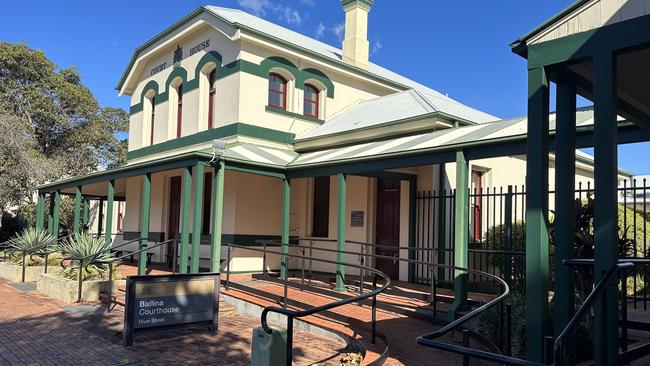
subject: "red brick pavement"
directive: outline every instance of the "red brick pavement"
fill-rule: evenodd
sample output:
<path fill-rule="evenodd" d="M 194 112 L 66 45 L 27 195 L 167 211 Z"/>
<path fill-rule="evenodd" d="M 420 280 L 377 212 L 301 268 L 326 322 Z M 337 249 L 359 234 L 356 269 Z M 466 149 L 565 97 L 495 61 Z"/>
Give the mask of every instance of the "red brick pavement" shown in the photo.
<path fill-rule="evenodd" d="M 4 280 L 0 280 L 0 365 L 115 365 L 128 363 L 140 365 L 250 365 L 250 340 L 253 328 L 259 326 L 259 319 L 247 318 L 234 315 L 220 318 L 220 330 L 218 334 L 188 330 L 171 333 L 156 332 L 136 336 L 134 347 L 126 348 L 121 345 L 121 335 L 115 334 L 122 329 L 123 313 L 118 309 L 110 314 L 104 313 L 101 308 L 89 304 L 66 306 L 35 292 L 20 292 Z M 339 353 L 344 345 L 329 339 L 302 332 L 296 332 L 294 340 L 294 364 L 305 365 L 321 360 L 329 360 L 328 364 L 338 364 Z"/>

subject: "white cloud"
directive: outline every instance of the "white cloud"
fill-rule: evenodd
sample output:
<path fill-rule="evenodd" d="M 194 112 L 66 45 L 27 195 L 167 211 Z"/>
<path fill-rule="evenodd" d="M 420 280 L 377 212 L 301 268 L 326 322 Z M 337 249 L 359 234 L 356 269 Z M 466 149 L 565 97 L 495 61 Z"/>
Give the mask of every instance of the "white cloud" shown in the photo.
<path fill-rule="evenodd" d="M 332 29 L 333 32 L 339 40 L 339 41 L 343 41 L 344 33 L 345 29 L 345 25 L 344 23 L 340 23 L 340 24 L 335 25 Z"/>
<path fill-rule="evenodd" d="M 315 38 L 320 39 L 324 36 L 326 29 L 325 25 L 321 22 L 320 21 L 317 27 L 316 26 Z"/>
<path fill-rule="evenodd" d="M 250 11 L 252 13 L 257 16 L 264 16 L 266 13 L 266 11 L 275 7 L 270 0 L 238 0 L 238 5 L 243 8 Z"/>
<path fill-rule="evenodd" d="M 370 53 L 373 54 L 378 53 L 383 47 L 383 43 L 379 40 L 378 40 L 374 42 L 373 41 Z"/>
<path fill-rule="evenodd" d="M 283 15 L 285 20 L 288 24 L 292 24 L 301 25 L 303 21 L 303 18 L 301 14 L 295 9 L 291 8 L 287 6 L 283 10 Z"/>

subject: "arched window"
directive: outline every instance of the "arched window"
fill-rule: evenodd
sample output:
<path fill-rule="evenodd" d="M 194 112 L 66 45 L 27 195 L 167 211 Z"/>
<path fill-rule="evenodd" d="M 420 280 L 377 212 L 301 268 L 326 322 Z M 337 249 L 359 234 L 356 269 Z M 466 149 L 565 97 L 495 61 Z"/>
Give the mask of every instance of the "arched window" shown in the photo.
<path fill-rule="evenodd" d="M 150 117 L 150 137 L 149 141 L 150 145 L 153 145 L 154 141 L 154 131 L 155 111 L 155 95 L 154 95 L 149 98 L 148 99 L 150 106 L 150 112 L 151 110 Z"/>
<path fill-rule="evenodd" d="M 177 109 L 176 132 L 176 136 L 177 138 L 181 137 L 182 125 L 182 112 L 183 96 L 183 92 L 182 88 L 183 84 L 181 82 L 176 89 L 177 97 Z"/>
<path fill-rule="evenodd" d="M 268 106 L 281 109 L 286 110 L 286 103 L 287 81 L 285 78 L 275 73 L 271 73 L 269 76 L 269 85 Z"/>
<path fill-rule="evenodd" d="M 309 84 L 305 84 L 304 91 L 304 111 L 303 113 L 305 116 L 317 118 L 319 117 L 319 96 L 320 90 L 313 86 Z"/>
<path fill-rule="evenodd" d="M 208 129 L 212 129 L 214 126 L 214 100 L 216 92 L 216 68 L 210 72 L 208 79 L 209 83 L 208 102 Z"/>

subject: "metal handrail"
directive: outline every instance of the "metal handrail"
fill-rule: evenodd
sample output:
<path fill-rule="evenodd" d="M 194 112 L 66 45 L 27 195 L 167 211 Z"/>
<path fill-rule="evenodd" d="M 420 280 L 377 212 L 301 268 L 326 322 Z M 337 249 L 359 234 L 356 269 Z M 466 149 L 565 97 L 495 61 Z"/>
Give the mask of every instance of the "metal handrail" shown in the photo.
<path fill-rule="evenodd" d="M 361 301 L 372 297 L 372 320 L 371 325 L 372 343 L 374 343 L 376 328 L 376 296 L 386 290 L 390 284 L 390 278 L 384 273 L 374 268 L 337 261 L 319 258 L 315 258 L 297 254 L 268 251 L 266 246 L 262 249 L 253 248 L 246 246 L 224 243 L 223 245 L 233 249 L 237 248 L 254 251 L 275 254 L 285 257 L 290 257 L 306 259 L 313 259 L 321 262 L 333 264 L 341 264 L 363 270 L 374 272 L 373 281 L 373 290 L 367 293 L 335 301 L 324 305 L 302 310 L 292 310 L 286 308 L 286 299 L 285 302 L 285 307 L 268 306 L 263 309 L 261 316 L 261 322 L 263 330 L 268 334 L 272 334 L 272 329 L 268 326 L 267 317 L 270 312 L 274 312 L 283 315 L 287 316 L 287 343 L 286 364 L 291 366 L 292 362 L 293 334 L 293 322 L 294 318 L 300 318 L 348 304 Z M 383 278 L 384 284 L 380 288 L 376 288 L 378 275 Z M 285 300 L 287 295 L 288 275 L 284 277 L 285 285 Z M 282 264 L 286 266 L 286 260 Z"/>

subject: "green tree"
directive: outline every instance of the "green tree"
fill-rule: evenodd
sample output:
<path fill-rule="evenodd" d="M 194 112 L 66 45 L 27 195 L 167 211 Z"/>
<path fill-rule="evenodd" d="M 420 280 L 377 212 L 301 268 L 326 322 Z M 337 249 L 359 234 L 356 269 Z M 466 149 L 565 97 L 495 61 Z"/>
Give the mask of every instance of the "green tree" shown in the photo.
<path fill-rule="evenodd" d="M 33 200 L 34 188 L 38 185 L 46 182 L 85 174 L 100 168 L 114 168 L 124 163 L 126 154 L 126 132 L 128 128 L 128 113 L 121 109 L 109 107 L 102 108 L 87 87 L 83 83 L 75 67 L 59 68 L 40 51 L 29 48 L 26 44 L 16 44 L 0 42 L 0 131 L 4 131 L 0 139 L 0 210 L 5 210 L 9 207 L 25 205 Z"/>

